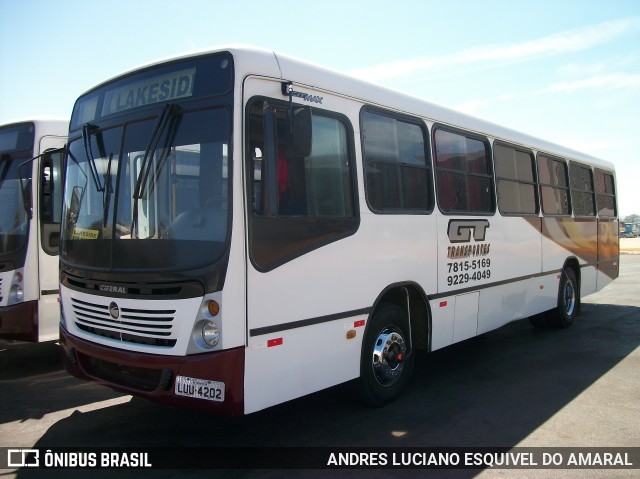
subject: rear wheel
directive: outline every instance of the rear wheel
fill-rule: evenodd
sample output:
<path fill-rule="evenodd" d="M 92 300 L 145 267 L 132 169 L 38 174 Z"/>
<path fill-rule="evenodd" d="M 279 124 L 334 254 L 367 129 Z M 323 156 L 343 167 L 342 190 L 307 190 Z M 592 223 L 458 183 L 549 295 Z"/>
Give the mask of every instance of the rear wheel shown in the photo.
<path fill-rule="evenodd" d="M 410 351 L 409 338 L 409 326 L 405 311 L 397 305 L 384 304 L 374 314 L 367 328 L 363 342 L 359 384 L 359 390 L 362 400 L 367 404 L 374 406 L 381 406 L 390 402 L 398 397 L 408 382 L 412 373 L 414 362 L 414 354 Z"/>
<path fill-rule="evenodd" d="M 567 328 L 572 324 L 579 310 L 579 289 L 575 271 L 571 268 L 567 268 L 562 271 L 560 282 L 558 296 L 558 304 L 555 310 L 550 312 L 549 319 L 552 325 L 561 328 Z"/>

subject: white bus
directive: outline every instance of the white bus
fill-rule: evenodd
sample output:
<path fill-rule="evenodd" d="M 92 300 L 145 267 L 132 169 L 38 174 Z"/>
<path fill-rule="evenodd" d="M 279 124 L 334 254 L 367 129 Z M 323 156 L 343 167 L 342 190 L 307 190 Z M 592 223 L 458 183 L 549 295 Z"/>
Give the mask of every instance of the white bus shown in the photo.
<path fill-rule="evenodd" d="M 68 121 L 55 119 L 39 119 L 0 125 L 0 338 L 35 342 L 57 340 L 60 320 L 58 250 L 59 246 L 62 203 L 62 163 L 64 159 L 63 149 L 68 133 Z"/>
<path fill-rule="evenodd" d="M 108 80 L 79 97 L 74 107 L 69 134 L 61 247 L 61 338 L 67 371 L 76 376 L 162 403 L 220 414 L 247 414 L 353 379 L 366 402 L 381 406 L 399 395 L 409 379 L 417 350 L 433 351 L 533 315 L 536 325 L 569 326 L 579 311 L 581 297 L 596 292 L 618 276 L 618 243 L 614 167 L 610 163 L 270 51 L 233 47 L 157 62 Z"/>

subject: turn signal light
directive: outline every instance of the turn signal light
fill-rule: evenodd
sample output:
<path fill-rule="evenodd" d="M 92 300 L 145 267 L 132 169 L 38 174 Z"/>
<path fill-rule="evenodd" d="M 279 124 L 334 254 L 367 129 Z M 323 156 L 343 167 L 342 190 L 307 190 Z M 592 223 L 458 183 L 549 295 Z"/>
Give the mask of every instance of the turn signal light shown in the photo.
<path fill-rule="evenodd" d="M 216 301 L 212 300 L 207 303 L 207 312 L 213 316 L 217 316 L 219 314 L 220 310 L 220 306 Z"/>

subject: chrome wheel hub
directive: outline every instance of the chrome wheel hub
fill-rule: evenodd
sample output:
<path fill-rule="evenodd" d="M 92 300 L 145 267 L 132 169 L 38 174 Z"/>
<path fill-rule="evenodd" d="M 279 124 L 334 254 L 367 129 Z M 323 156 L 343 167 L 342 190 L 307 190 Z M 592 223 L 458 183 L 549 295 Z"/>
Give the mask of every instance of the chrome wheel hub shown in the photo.
<path fill-rule="evenodd" d="M 564 292 L 564 304 L 565 308 L 564 311 L 567 316 L 572 316 L 576 305 L 576 292 L 572 281 L 568 280 L 565 285 Z"/>
<path fill-rule="evenodd" d="M 372 355 L 372 364 L 374 375 L 378 383 L 383 386 L 390 386 L 395 383 L 402 373 L 403 365 L 406 355 L 406 344 L 401 332 L 392 327 L 385 327 L 378 335 L 374 343 Z"/>

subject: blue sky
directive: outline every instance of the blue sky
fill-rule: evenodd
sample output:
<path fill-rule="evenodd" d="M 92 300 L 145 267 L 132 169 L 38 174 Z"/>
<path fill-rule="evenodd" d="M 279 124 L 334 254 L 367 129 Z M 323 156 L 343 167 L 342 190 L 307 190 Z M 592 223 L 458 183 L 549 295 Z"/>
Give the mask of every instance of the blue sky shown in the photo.
<path fill-rule="evenodd" d="M 609 0 L 604 3 L 586 0 L 482 1 L 325 0 L 321 1 L 109 0 L 94 2 L 71 0 L 0 0 L 0 123 L 35 116 L 69 116 L 75 99 L 95 84 L 125 70 L 164 57 L 226 43 L 244 43 L 269 48 L 363 78 L 614 162 L 617 169 L 619 215 L 640 214 L 640 110 L 640 0 Z"/>

